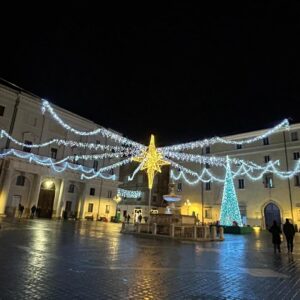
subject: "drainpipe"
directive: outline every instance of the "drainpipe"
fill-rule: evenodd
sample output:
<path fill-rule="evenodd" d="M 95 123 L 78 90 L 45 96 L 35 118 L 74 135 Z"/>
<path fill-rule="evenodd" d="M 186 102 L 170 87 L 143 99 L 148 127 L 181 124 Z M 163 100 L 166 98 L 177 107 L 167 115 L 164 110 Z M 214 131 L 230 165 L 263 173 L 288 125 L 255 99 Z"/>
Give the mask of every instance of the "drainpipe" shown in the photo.
<path fill-rule="evenodd" d="M 292 200 L 291 187 L 290 180 L 288 177 L 288 181 L 289 197 L 291 209 L 291 214 L 293 223 L 294 225 L 294 220 L 293 207 Z M 283 131 L 284 145 L 285 152 L 286 164 L 286 171 L 289 171 L 288 158 L 286 142 L 285 131 Z"/>

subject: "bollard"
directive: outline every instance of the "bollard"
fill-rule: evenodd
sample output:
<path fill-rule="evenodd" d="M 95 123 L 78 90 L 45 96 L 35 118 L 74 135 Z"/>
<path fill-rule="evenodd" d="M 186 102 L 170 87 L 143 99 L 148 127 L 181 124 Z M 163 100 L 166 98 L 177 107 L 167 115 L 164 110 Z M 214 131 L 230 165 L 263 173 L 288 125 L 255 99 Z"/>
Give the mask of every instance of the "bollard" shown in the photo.
<path fill-rule="evenodd" d="M 155 223 L 153 223 L 153 227 L 152 231 L 153 235 L 156 235 L 157 233 L 157 224 Z"/>
<path fill-rule="evenodd" d="M 211 239 L 214 240 L 216 239 L 216 226 L 211 226 L 210 231 L 211 235 Z"/>
<path fill-rule="evenodd" d="M 219 238 L 220 240 L 224 240 L 224 228 L 223 227 L 219 227 Z"/>
<path fill-rule="evenodd" d="M 121 232 L 124 232 L 125 230 L 125 222 L 122 222 Z"/>
<path fill-rule="evenodd" d="M 197 239 L 197 226 L 194 226 L 193 229 L 193 238 L 196 239 Z"/>
<path fill-rule="evenodd" d="M 210 232 L 209 233 L 209 228 L 210 227 L 206 226 L 204 228 L 204 238 L 206 238 L 204 239 L 209 238 Z"/>
<path fill-rule="evenodd" d="M 175 228 L 174 224 L 170 224 L 170 233 L 171 237 L 174 237 L 175 233 Z"/>

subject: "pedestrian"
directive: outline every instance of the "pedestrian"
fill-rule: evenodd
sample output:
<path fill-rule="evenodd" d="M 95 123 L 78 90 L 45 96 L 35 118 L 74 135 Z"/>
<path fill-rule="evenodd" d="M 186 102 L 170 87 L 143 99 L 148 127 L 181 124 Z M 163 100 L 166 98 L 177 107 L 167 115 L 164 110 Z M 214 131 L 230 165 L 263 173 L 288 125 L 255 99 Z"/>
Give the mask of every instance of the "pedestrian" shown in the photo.
<path fill-rule="evenodd" d="M 128 225 L 130 222 L 130 218 L 131 218 L 129 214 L 127 216 L 127 221 Z"/>
<path fill-rule="evenodd" d="M 34 217 L 36 211 L 36 207 L 34 204 L 31 208 L 31 218 L 35 218 Z"/>
<path fill-rule="evenodd" d="M 140 224 L 142 220 L 142 214 L 139 214 L 138 218 L 139 222 Z"/>
<path fill-rule="evenodd" d="M 289 221 L 289 219 L 286 219 L 286 223 L 283 226 L 283 231 L 286 238 L 287 243 L 288 253 L 290 252 L 291 254 L 293 251 L 293 241 L 295 234 L 295 229 L 293 225 Z"/>
<path fill-rule="evenodd" d="M 275 254 L 278 249 L 279 254 L 281 251 L 280 245 L 281 243 L 281 234 L 282 232 L 279 226 L 278 226 L 276 221 L 274 219 L 273 224 L 269 230 L 272 234 L 272 241 L 274 248 L 274 252 Z"/>
<path fill-rule="evenodd" d="M 19 203 L 18 210 L 18 218 L 21 218 L 23 213 L 24 207 L 21 203 Z"/>

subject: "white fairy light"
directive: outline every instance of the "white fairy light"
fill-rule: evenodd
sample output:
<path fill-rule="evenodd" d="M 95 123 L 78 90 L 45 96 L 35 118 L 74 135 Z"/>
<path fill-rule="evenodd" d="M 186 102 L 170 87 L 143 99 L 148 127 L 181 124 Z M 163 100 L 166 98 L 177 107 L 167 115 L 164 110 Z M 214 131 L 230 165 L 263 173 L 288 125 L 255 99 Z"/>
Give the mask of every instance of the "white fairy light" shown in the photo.
<path fill-rule="evenodd" d="M 216 137 L 210 139 L 206 139 L 188 143 L 180 144 L 169 146 L 158 148 L 164 153 L 167 151 L 181 151 L 187 149 L 189 149 L 202 148 L 206 146 L 210 146 L 217 143 L 227 144 L 238 145 L 249 144 L 263 139 L 271 135 L 277 131 L 284 129 L 288 129 L 289 127 L 289 123 L 287 119 L 284 119 L 283 121 L 271 129 L 267 130 L 266 132 L 261 135 L 249 139 L 236 141 L 234 140 L 230 140 L 226 138 Z"/>
<path fill-rule="evenodd" d="M 75 129 L 68 124 L 66 123 L 59 117 L 50 104 L 47 100 L 42 99 L 42 105 L 41 109 L 43 114 L 47 111 L 49 112 L 53 119 L 59 123 L 62 127 L 71 132 L 77 135 L 86 136 L 90 136 L 97 135 L 101 134 L 103 136 L 111 139 L 123 144 L 135 146 L 136 148 L 143 149 L 145 148 L 145 146 L 136 142 L 133 141 L 113 132 L 108 130 L 104 128 L 98 128 L 92 131 L 82 131 Z"/>
<path fill-rule="evenodd" d="M 141 198 L 142 194 L 142 192 L 140 191 L 128 190 L 120 188 L 118 188 L 117 193 L 118 194 L 122 197 L 124 197 L 134 199 Z"/>

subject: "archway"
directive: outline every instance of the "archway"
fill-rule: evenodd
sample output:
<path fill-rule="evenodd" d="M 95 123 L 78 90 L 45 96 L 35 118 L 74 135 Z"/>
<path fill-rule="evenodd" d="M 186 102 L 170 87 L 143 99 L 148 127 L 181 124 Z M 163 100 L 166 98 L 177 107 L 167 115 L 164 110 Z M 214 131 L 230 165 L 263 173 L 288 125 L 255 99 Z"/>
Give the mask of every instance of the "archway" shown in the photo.
<path fill-rule="evenodd" d="M 38 203 L 37 210 L 36 215 L 37 213 L 37 217 L 46 218 L 50 218 L 52 217 L 53 207 L 55 195 L 55 185 L 53 181 L 47 180 L 48 181 L 44 181 L 41 185 Z"/>
<path fill-rule="evenodd" d="M 265 221 L 266 228 L 270 228 L 272 226 L 274 219 L 280 227 L 281 223 L 281 216 L 279 207 L 275 204 L 274 203 L 270 203 L 266 205 L 264 209 Z"/>

